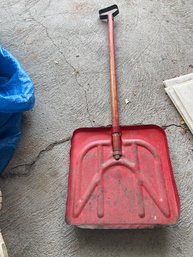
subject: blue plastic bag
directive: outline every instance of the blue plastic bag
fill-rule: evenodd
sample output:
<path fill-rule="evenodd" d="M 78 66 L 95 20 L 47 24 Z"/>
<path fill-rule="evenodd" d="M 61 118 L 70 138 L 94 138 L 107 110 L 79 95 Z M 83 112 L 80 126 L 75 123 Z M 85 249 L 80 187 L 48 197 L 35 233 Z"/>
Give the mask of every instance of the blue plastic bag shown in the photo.
<path fill-rule="evenodd" d="M 21 132 L 20 129 L 22 112 L 29 110 L 33 107 L 35 101 L 33 84 L 30 78 L 19 63 L 9 52 L 2 48 L 0 48 L 0 173 L 2 173 L 12 156 L 19 141 Z"/>

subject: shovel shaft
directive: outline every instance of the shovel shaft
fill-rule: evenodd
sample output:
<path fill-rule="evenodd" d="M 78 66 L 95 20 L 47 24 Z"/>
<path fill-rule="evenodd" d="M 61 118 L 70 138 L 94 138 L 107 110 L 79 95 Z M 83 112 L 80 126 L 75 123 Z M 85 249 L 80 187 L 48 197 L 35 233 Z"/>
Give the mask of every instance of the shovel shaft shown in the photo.
<path fill-rule="evenodd" d="M 119 159 L 121 156 L 121 136 L 119 124 L 118 100 L 117 86 L 116 77 L 116 68 L 115 55 L 114 36 L 114 23 L 112 14 L 108 14 L 108 33 L 109 51 L 110 71 L 110 81 L 111 101 L 112 121 L 112 137 L 113 151 L 113 155 L 115 159 Z"/>
<path fill-rule="evenodd" d="M 119 122 L 118 103 L 117 85 L 116 78 L 116 69 L 115 56 L 114 37 L 114 23 L 113 19 L 112 14 L 109 14 L 108 17 L 108 34 L 109 48 L 109 52 L 110 70 L 110 81 L 111 99 L 112 118 L 112 122 L 113 132 L 119 132 Z"/>

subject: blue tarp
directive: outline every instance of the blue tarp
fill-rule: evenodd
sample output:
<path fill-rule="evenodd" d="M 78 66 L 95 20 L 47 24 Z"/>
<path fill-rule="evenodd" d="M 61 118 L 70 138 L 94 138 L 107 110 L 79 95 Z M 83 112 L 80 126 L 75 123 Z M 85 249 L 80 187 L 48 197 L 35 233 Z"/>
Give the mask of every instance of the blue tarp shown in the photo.
<path fill-rule="evenodd" d="M 34 94 L 34 89 L 32 81 L 28 75 L 19 63 L 9 52 L 2 48 L 0 48 L 0 173 L 2 173 L 12 156 L 19 141 L 21 132 L 20 129 L 22 112 L 29 110 L 33 107 L 35 99 Z"/>

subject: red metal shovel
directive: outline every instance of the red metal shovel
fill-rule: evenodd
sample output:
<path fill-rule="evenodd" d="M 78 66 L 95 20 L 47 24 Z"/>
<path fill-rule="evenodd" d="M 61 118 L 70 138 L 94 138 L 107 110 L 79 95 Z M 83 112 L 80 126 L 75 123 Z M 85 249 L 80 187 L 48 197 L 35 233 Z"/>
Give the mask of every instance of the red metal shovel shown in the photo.
<path fill-rule="evenodd" d="M 112 111 L 112 127 L 90 128 L 81 128 L 76 130 L 73 135 L 71 142 L 70 165 L 68 192 L 66 211 L 66 223 L 74 225 L 83 228 L 96 228 L 115 229 L 138 228 L 151 228 L 157 225 L 164 225 L 175 224 L 179 217 L 179 199 L 172 171 L 165 132 L 159 127 L 154 125 L 136 126 L 119 126 L 118 103 L 116 80 L 115 49 L 114 48 L 114 18 L 119 12 L 117 5 L 114 5 L 99 11 L 100 19 L 107 19 L 108 23 L 109 48 L 110 60 L 110 79 Z"/>

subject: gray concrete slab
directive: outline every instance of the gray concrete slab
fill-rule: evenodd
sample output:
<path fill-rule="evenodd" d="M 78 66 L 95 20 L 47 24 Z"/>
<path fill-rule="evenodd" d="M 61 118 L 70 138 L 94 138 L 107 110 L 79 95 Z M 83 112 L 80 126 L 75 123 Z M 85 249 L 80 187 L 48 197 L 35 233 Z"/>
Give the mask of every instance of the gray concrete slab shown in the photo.
<path fill-rule="evenodd" d="M 24 115 L 23 121 L 22 138 L 14 157 L 0 182 L 4 198 L 4 204 L 0 224 L 11 256 L 20 257 L 102 256 L 159 257 L 171 257 L 176 256 L 191 257 L 193 250 L 193 150 L 193 137 L 188 130 L 186 134 L 180 125 L 180 117 L 163 90 L 162 81 L 178 75 L 192 72 L 193 58 L 193 6 L 192 1 L 155 1 L 147 0 L 115 1 L 119 4 L 120 15 L 116 20 L 117 71 L 118 75 L 121 119 L 121 124 L 144 124 L 155 123 L 164 127 L 168 137 L 172 163 L 181 201 L 181 218 L 177 226 L 147 231 L 99 231 L 79 230 L 66 225 L 64 219 L 69 161 L 70 137 L 74 129 L 78 127 L 107 125 L 111 123 L 110 109 L 107 41 L 107 26 L 98 20 L 98 9 L 107 6 L 113 2 L 104 0 L 55 1 L 51 0 L 0 0 L 0 43 L 19 59 L 34 81 L 36 92 L 36 107 Z M 129 104 L 125 104 L 125 98 L 130 100 Z"/>

